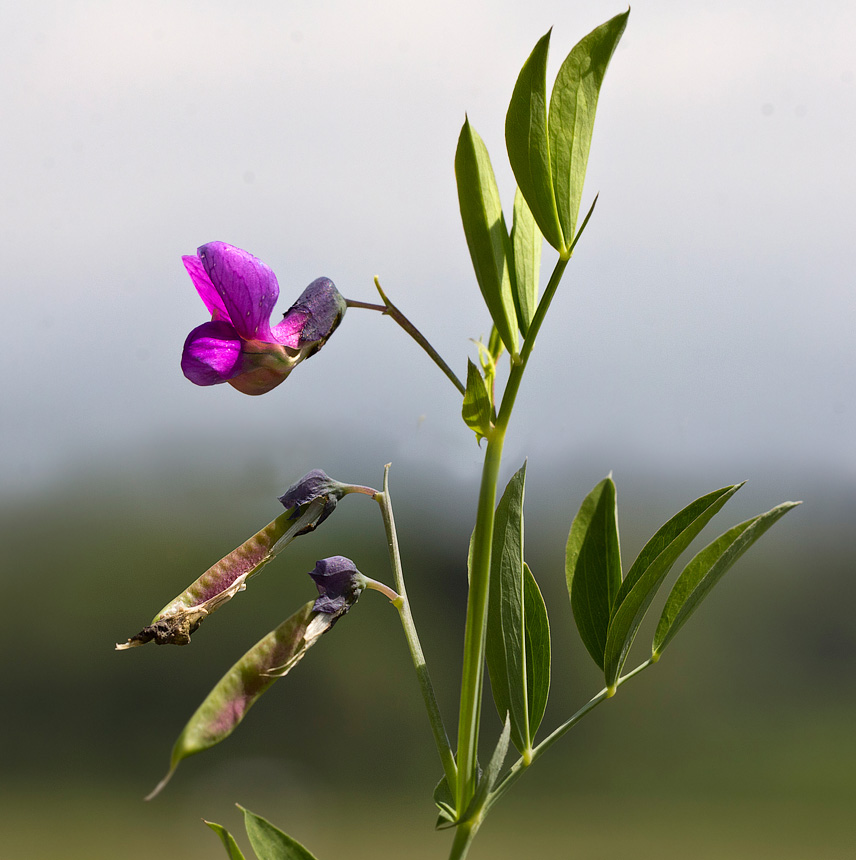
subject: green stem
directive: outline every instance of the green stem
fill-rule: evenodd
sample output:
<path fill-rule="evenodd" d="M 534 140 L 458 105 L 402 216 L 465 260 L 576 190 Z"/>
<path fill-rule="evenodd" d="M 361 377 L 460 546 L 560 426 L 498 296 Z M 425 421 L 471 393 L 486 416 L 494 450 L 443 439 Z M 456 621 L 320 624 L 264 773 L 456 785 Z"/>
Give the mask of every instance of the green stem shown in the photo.
<path fill-rule="evenodd" d="M 498 423 L 489 435 L 482 476 L 473 544 L 473 558 L 467 607 L 458 733 L 458 764 L 459 776 L 456 807 L 460 811 L 466 809 L 474 793 L 477 774 L 476 762 L 483 681 L 486 617 L 496 492 L 503 447 L 505 427 Z"/>
<path fill-rule="evenodd" d="M 456 829 L 454 839 L 449 856 L 449 860 L 463 860 L 466 856 L 478 830 L 482 820 L 480 817 L 476 819 L 471 819 L 458 825 Z"/>
<path fill-rule="evenodd" d="M 655 663 L 656 661 L 650 658 L 619 679 L 611 692 L 609 688 L 603 689 L 583 706 L 564 723 L 557 728 L 532 750 L 531 756 L 528 760 L 521 758 L 513 765 L 491 794 L 485 806 L 484 814 L 503 796 L 523 773 L 548 749 L 584 717 L 594 710 L 597 706 L 611 698 L 618 687 Z"/>
<path fill-rule="evenodd" d="M 484 667 L 486 619 L 497 485 L 505 436 L 521 381 L 537 335 L 568 262 L 559 258 L 534 316 L 518 360 L 513 362 L 494 428 L 489 433 L 482 474 L 473 544 L 473 558 L 467 607 L 458 734 L 458 767 L 460 775 L 456 800 L 458 810 L 465 810 L 474 793 L 477 774 L 476 764 Z"/>
<path fill-rule="evenodd" d="M 374 496 L 380 507 L 384 523 L 397 596 L 392 602 L 397 608 L 419 682 L 435 741 L 449 787 L 453 792 L 457 782 L 457 768 L 436 698 L 407 597 L 401 560 L 388 483 L 390 464 L 386 464 L 384 474 L 383 491 Z"/>
<path fill-rule="evenodd" d="M 375 278 L 375 284 L 385 304 L 381 305 L 346 299 L 346 306 L 374 310 L 389 316 L 403 328 L 425 351 L 451 381 L 463 396 L 466 392 L 466 388 L 451 369 L 424 336 L 388 298 L 384 293 L 377 278 Z"/>

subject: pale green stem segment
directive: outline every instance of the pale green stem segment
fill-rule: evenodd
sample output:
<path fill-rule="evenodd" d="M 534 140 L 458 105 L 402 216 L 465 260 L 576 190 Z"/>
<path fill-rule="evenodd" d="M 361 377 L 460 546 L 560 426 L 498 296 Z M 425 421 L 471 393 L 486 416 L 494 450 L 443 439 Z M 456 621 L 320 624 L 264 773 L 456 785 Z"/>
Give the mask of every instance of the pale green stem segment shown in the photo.
<path fill-rule="evenodd" d="M 377 277 L 374 280 L 377 289 L 384 303 L 381 305 L 347 299 L 346 303 L 348 307 L 353 307 L 374 310 L 389 316 L 403 328 L 422 348 L 452 382 L 463 396 L 466 392 L 466 387 L 423 335 L 388 298 L 383 291 Z"/>
<path fill-rule="evenodd" d="M 480 815 L 458 825 L 455 831 L 454 839 L 449 856 L 449 860 L 464 860 L 483 820 L 483 815 Z"/>
<path fill-rule="evenodd" d="M 457 810 L 464 810 L 473 796 L 477 777 L 477 751 L 484 672 L 486 619 L 496 496 L 505 435 L 522 378 L 536 338 L 569 260 L 560 258 L 557 262 L 531 323 L 517 362 L 513 362 L 495 425 L 488 434 L 473 542 L 473 558 L 467 608 L 458 734 L 458 767 L 460 775 L 456 797 Z"/>
<path fill-rule="evenodd" d="M 446 730 L 440 712 L 407 597 L 401 560 L 388 483 L 390 464 L 386 464 L 384 472 L 383 492 L 373 496 L 380 506 L 385 528 L 389 553 L 397 594 L 394 599 L 386 590 L 384 591 L 398 611 L 411 655 L 428 715 L 437 749 L 448 785 L 453 788 L 457 783 L 457 769 Z M 376 587 L 371 580 L 367 587 Z"/>
<path fill-rule="evenodd" d="M 616 688 L 657 661 L 650 659 L 620 678 L 613 689 L 605 688 L 587 703 L 532 750 L 530 755 L 523 756 L 517 761 L 493 791 L 489 794 L 480 808 L 475 810 L 468 819 L 457 826 L 453 843 L 448 860 L 464 860 L 477 832 L 494 803 L 498 801 L 527 769 L 536 760 L 551 746 L 571 728 L 600 704 L 613 696 Z"/>
<path fill-rule="evenodd" d="M 527 769 L 535 761 L 550 747 L 583 718 L 599 705 L 613 696 L 617 688 L 655 663 L 655 659 L 650 658 L 630 672 L 619 678 L 614 687 L 603 689 L 533 749 L 531 756 L 527 759 L 522 757 L 516 762 L 490 795 L 484 810 L 485 814 L 493 804 L 498 801 Z"/>

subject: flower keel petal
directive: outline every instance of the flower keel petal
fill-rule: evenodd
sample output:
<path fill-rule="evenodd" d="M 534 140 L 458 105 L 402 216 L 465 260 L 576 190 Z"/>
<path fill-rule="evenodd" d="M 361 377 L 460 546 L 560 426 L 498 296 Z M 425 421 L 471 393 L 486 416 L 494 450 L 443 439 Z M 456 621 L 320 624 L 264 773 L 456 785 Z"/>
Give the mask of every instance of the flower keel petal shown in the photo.
<path fill-rule="evenodd" d="M 183 373 L 191 381 L 198 385 L 206 386 L 225 382 L 241 372 L 242 366 L 241 354 L 242 341 L 232 325 L 228 322 L 219 320 L 205 323 L 192 330 L 185 342 L 181 363 Z"/>
<path fill-rule="evenodd" d="M 310 313 L 305 311 L 292 309 L 287 313 L 282 321 L 271 329 L 272 338 L 279 343 L 294 349 L 298 349 L 301 341 L 301 336 Z"/>

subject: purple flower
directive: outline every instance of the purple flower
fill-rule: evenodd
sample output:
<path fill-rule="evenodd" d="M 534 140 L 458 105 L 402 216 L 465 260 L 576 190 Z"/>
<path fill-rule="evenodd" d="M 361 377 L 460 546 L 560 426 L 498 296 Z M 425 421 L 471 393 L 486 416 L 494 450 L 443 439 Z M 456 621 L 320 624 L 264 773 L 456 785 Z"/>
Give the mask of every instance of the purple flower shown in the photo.
<path fill-rule="evenodd" d="M 346 310 L 346 302 L 329 278 L 318 278 L 308 286 L 277 325 L 270 327 L 270 316 L 279 295 L 279 287 L 274 273 L 262 262 L 247 252 L 223 242 L 211 242 L 199 248 L 196 256 L 183 256 L 182 260 L 212 319 L 194 329 L 186 339 L 181 364 L 185 376 L 197 385 L 211 385 L 227 382 L 243 393 L 253 395 L 266 393 L 281 383 L 298 363 L 319 350 L 339 324 Z"/>

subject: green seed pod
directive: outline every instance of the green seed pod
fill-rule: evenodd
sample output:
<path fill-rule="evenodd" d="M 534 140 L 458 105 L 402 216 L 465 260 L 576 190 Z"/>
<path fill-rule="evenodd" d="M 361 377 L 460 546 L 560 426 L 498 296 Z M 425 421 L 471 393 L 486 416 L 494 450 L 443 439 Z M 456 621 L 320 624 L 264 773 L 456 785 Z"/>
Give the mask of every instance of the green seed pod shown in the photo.
<path fill-rule="evenodd" d="M 248 710 L 275 680 L 284 676 L 300 661 L 306 652 L 332 625 L 340 614 L 328 614 L 312 610 L 314 601 L 310 601 L 256 644 L 233 665 L 214 687 L 183 729 L 173 748 L 168 773 L 146 799 L 151 799 L 162 790 L 182 760 L 215 745 L 227 737 L 239 724 Z"/>
<path fill-rule="evenodd" d="M 257 573 L 296 537 L 314 528 L 324 514 L 325 499 L 317 498 L 309 503 L 298 518 L 294 519 L 292 511 L 286 511 L 210 568 L 159 612 L 148 626 L 124 643 L 115 645 L 117 650 L 124 650 L 146 644 L 153 640 L 158 644 L 189 644 L 191 635 L 206 617 L 246 587 L 246 581 Z"/>

